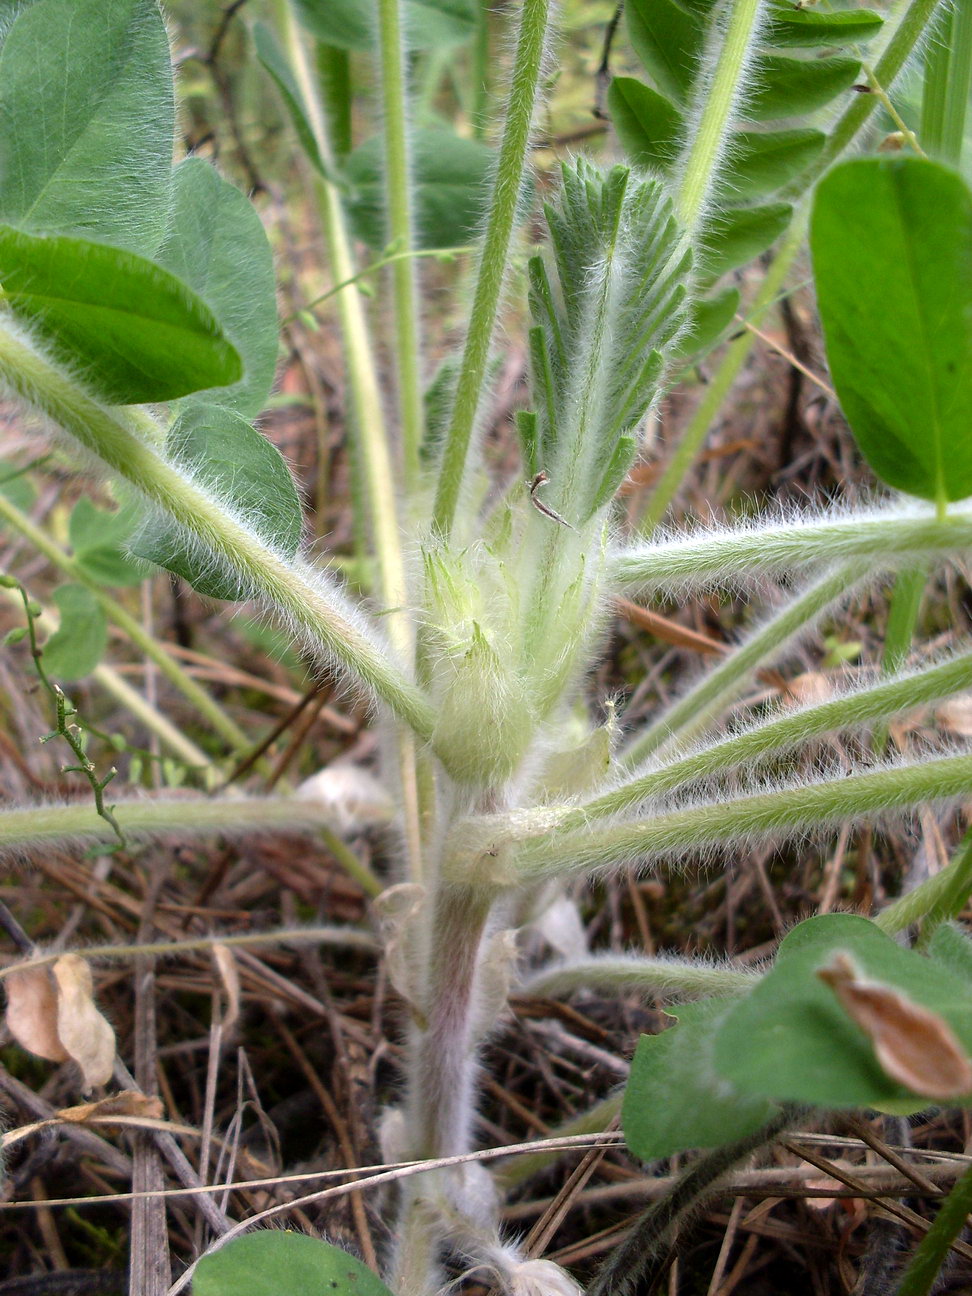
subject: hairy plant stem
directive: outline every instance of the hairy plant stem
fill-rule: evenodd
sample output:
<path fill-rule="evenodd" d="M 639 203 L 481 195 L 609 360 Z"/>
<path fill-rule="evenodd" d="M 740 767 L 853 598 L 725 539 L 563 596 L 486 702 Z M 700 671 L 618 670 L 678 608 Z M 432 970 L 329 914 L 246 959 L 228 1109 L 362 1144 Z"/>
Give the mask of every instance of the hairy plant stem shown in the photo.
<path fill-rule="evenodd" d="M 896 1296 L 928 1296 L 949 1255 L 950 1248 L 967 1224 L 972 1205 L 972 1167 L 970 1167 L 955 1184 L 939 1208 L 938 1214 L 917 1248 L 896 1290 Z"/>
<path fill-rule="evenodd" d="M 481 945 L 493 898 L 486 891 L 439 882 L 430 903 L 423 950 L 425 977 L 420 1010 L 424 1020 L 413 1022 L 410 1033 L 406 1108 L 409 1143 L 406 1155 L 429 1159 L 458 1155 L 469 1150 L 474 1098 L 477 1041 L 472 1037 Z M 448 1183 L 458 1181 L 446 1171 L 446 1179 L 435 1175 L 429 1182 L 413 1181 L 404 1186 L 397 1233 L 399 1242 L 392 1288 L 402 1296 L 425 1296 L 434 1286 L 440 1233 L 432 1225 L 439 1214 L 430 1197 L 441 1191 L 449 1197 Z"/>
<path fill-rule="evenodd" d="M 426 949 L 426 986 L 422 1010 L 427 1021 L 415 1034 L 410 1074 L 416 1079 L 408 1101 L 410 1116 L 409 1124 L 417 1155 L 430 1158 L 457 1155 L 468 1150 L 472 1107 L 475 1042 L 472 1038 L 472 1021 L 481 941 L 491 908 L 492 897 L 480 890 L 447 883 L 438 885 L 431 910 Z"/>
<path fill-rule="evenodd" d="M 415 651 L 414 630 L 406 610 L 411 602 L 402 549 L 400 511 L 377 369 L 359 289 L 350 285 L 335 295 L 344 344 L 355 433 L 355 448 L 377 568 L 378 593 L 388 614 L 384 619 L 390 639 L 401 661 L 410 661 Z M 332 153 L 326 118 L 307 49 L 287 0 L 281 0 L 277 7 L 278 27 L 306 107 L 309 122 L 320 156 L 329 163 Z M 412 734 L 397 726 L 394 739 L 398 775 L 401 791 L 406 853 L 412 877 L 421 878 L 423 850 L 417 750 Z M 313 179 L 328 249 L 331 272 L 335 282 L 352 284 L 357 274 L 338 189 L 315 172 Z M 423 738 L 429 734 L 408 720 L 410 727 Z M 417 357 L 412 378 L 418 382 Z"/>
<path fill-rule="evenodd" d="M 596 819 L 625 812 L 654 796 L 668 793 L 688 783 L 724 772 L 774 753 L 781 753 L 827 734 L 878 721 L 972 688 L 972 652 L 934 667 L 839 696 L 822 703 L 790 711 L 659 768 L 654 768 L 565 813 L 556 826 L 558 831 L 577 830 Z"/>
<path fill-rule="evenodd" d="M 139 437 L 129 424 L 123 410 L 107 411 L 16 335 L 0 327 L 0 380 L 38 411 L 69 433 L 83 450 L 126 481 L 151 502 L 161 507 L 189 534 L 254 586 L 308 636 L 310 643 L 347 668 L 420 736 L 430 738 L 433 726 L 432 706 L 378 642 L 363 634 L 338 588 L 329 588 L 298 560 L 288 561 L 280 557 L 249 528 L 231 518 L 217 500 L 194 484 L 187 474 Z"/>
<path fill-rule="evenodd" d="M 772 656 L 780 653 L 793 638 L 803 631 L 832 604 L 849 593 L 868 573 L 862 565 L 855 563 L 842 566 L 822 577 L 795 599 L 789 602 L 683 696 L 664 711 L 661 716 L 631 741 L 621 756 L 622 766 L 629 771 L 657 751 L 672 748 L 676 739 L 683 741 L 708 723 L 739 693 L 753 673 Z"/>
<path fill-rule="evenodd" d="M 405 72 L 405 45 L 402 20 L 403 10 L 400 0 L 378 0 L 378 21 L 385 156 L 386 202 L 389 241 L 398 251 L 411 252 L 413 237 L 407 126 L 407 88 Z M 415 260 L 407 255 L 392 264 L 395 353 L 397 363 L 405 490 L 415 492 L 419 475 L 419 452 L 423 436 L 424 417 L 419 356 L 419 319 Z"/>
<path fill-rule="evenodd" d="M 690 997 L 709 995 L 724 995 L 751 989 L 760 978 L 757 972 L 678 959 L 604 955 L 574 960 L 543 969 L 524 980 L 517 989 L 519 993 L 540 998 L 563 997 L 581 990 L 597 990 L 614 993 L 635 989 L 647 994 L 660 994 Z"/>
<path fill-rule="evenodd" d="M 972 891 L 972 830 L 968 830 L 959 844 L 947 866 L 883 909 L 875 920 L 878 926 L 890 935 L 895 935 L 915 923 L 922 923 L 922 941 L 926 940 L 937 923 L 957 917 L 964 907 Z"/>
<path fill-rule="evenodd" d="M 891 675 L 900 670 L 907 658 L 917 625 L 928 574 L 924 565 L 903 570 L 898 573 L 893 587 L 885 630 L 885 638 L 881 668 L 885 676 Z M 888 735 L 888 725 L 882 725 L 875 731 L 873 744 L 875 752 L 880 755 L 886 750 Z"/>
<path fill-rule="evenodd" d="M 529 134 L 537 99 L 551 0 L 523 0 L 509 96 L 505 114 L 505 126 L 494 178 L 492 196 L 470 318 L 440 469 L 433 512 L 433 526 L 445 538 L 452 530 L 466 472 L 468 456 L 483 391 L 489 354 L 511 249 L 516 217 L 527 161 Z"/>
<path fill-rule="evenodd" d="M 917 806 L 924 801 L 941 801 L 967 796 L 972 783 L 972 756 L 958 756 L 789 787 L 658 814 L 645 820 L 581 832 L 561 834 L 555 830 L 520 847 L 514 866 L 516 879 L 528 884 L 554 877 L 582 876 L 608 868 L 619 868 L 623 862 L 657 860 L 680 853 L 700 851 L 708 847 L 791 835 L 829 825 L 849 816 L 861 816 Z M 469 870 L 468 858 L 457 866 Z"/>
<path fill-rule="evenodd" d="M 637 1290 L 649 1291 L 669 1259 L 679 1233 L 718 1189 L 719 1181 L 741 1161 L 768 1146 L 803 1117 L 806 1109 L 789 1105 L 752 1134 L 700 1156 L 686 1171 L 665 1197 L 650 1205 L 635 1222 L 627 1238 L 615 1248 L 587 1290 L 587 1296 L 625 1296 Z"/>
<path fill-rule="evenodd" d="M 686 159 L 675 201 L 675 214 L 689 240 L 694 241 L 704 216 L 733 121 L 734 112 L 744 91 L 744 71 L 758 36 L 761 16 L 760 0 L 733 0 L 724 31 L 714 33 L 718 46 L 716 61 L 709 78 L 696 90 L 703 107 Z"/>
<path fill-rule="evenodd" d="M 119 601 L 105 591 L 104 587 L 86 573 L 85 569 L 66 553 L 7 498 L 0 493 L 0 516 L 18 531 L 56 567 L 71 579 L 89 589 L 110 621 L 117 625 L 136 647 L 157 666 L 166 679 L 188 700 L 218 734 L 225 739 L 233 751 L 239 753 L 251 749 L 252 742 L 211 697 Z"/>
<path fill-rule="evenodd" d="M 639 545 L 617 551 L 609 557 L 609 577 L 620 592 L 633 593 L 655 591 L 677 594 L 723 582 L 738 584 L 765 576 L 792 573 L 808 567 L 872 558 L 890 567 L 897 557 L 911 575 L 916 564 L 919 595 L 926 577 L 924 559 L 966 554 L 972 544 L 972 514 L 951 512 L 943 523 L 934 515 L 885 511 L 831 519 L 799 518 L 785 523 L 755 526 L 750 530 L 725 531 Z M 898 670 L 912 640 L 910 629 L 888 663 L 888 671 Z"/>
<path fill-rule="evenodd" d="M 235 839 L 261 832 L 312 832 L 322 826 L 336 829 L 338 816 L 333 807 L 304 798 L 158 799 L 119 800 L 113 810 L 127 838 L 191 838 L 219 834 Z M 58 843 L 92 844 L 105 839 L 107 827 L 90 805 L 40 805 L 27 808 L 0 809 L 0 850 L 30 850 Z"/>

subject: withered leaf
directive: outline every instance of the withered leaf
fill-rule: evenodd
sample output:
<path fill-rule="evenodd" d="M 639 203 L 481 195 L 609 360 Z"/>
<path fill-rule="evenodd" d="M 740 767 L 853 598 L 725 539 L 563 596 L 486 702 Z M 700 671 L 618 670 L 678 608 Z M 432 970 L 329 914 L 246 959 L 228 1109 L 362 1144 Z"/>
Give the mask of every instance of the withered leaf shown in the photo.
<path fill-rule="evenodd" d="M 11 971 L 5 978 L 7 1001 L 5 1021 L 12 1036 L 21 1046 L 37 1056 L 56 1062 L 66 1061 L 69 1056 L 58 1034 L 57 1025 L 58 992 L 50 966 L 29 966 Z"/>
<path fill-rule="evenodd" d="M 53 975 L 58 987 L 57 1030 L 61 1043 L 82 1071 L 85 1089 L 108 1082 L 112 1075 L 115 1053 L 115 1039 L 113 1029 L 94 1004 L 92 975 L 88 963 L 78 954 L 65 954 L 53 964 Z"/>
<path fill-rule="evenodd" d="M 97 1101 L 76 1105 L 58 1110 L 55 1114 L 59 1119 L 72 1123 L 83 1123 L 92 1119 L 116 1116 L 144 1117 L 152 1119 L 160 1119 L 164 1112 L 163 1104 L 158 1097 L 145 1095 L 136 1090 L 123 1090 L 118 1093 Z"/>
<path fill-rule="evenodd" d="M 895 987 L 864 979 L 848 954 L 837 951 L 829 965 L 818 969 L 817 976 L 832 988 L 845 1011 L 867 1035 L 873 1046 L 879 1063 L 887 1075 L 920 1096 L 944 1101 L 972 1093 L 972 1063 L 948 1022 L 940 1015 L 913 1001 Z"/>

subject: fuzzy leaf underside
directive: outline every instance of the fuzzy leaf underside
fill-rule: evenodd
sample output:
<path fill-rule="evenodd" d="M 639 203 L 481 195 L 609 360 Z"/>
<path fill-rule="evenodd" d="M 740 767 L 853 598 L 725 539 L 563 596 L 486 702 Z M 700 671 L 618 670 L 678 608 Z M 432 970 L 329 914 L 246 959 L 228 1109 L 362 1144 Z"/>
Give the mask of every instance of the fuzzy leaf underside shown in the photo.
<path fill-rule="evenodd" d="M 302 522 L 300 502 L 291 474 L 278 450 L 245 419 L 225 407 L 188 402 L 167 437 L 168 452 L 232 508 L 272 548 L 288 560 L 294 557 L 300 541 Z M 181 576 L 199 593 L 211 598 L 233 601 L 252 595 L 245 582 L 233 575 L 213 568 L 213 564 L 185 545 L 178 527 L 164 522 L 138 539 L 133 547 L 138 556 Z"/>
<path fill-rule="evenodd" d="M 174 170 L 169 224 L 156 260 L 190 287 L 207 304 L 244 364 L 244 374 L 237 382 L 199 393 L 199 398 L 224 405 L 251 419 L 262 411 L 273 385 L 278 351 L 278 326 L 272 250 L 257 212 L 242 192 L 222 179 L 208 162 L 190 157 Z"/>
<path fill-rule="evenodd" d="M 154 0 L 41 0 L 20 10 L 7 30 L 0 56 L 0 221 L 36 232 L 70 234 L 103 241 L 146 256 L 154 253 L 163 232 L 174 136 L 174 104 L 168 40 L 162 16 Z"/>

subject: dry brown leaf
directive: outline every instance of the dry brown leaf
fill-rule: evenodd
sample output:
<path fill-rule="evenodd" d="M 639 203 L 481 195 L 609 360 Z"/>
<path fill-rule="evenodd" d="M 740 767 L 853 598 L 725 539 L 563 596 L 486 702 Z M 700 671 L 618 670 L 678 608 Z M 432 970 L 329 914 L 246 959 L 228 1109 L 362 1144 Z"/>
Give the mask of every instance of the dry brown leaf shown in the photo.
<path fill-rule="evenodd" d="M 827 674 L 817 671 L 803 673 L 785 682 L 782 690 L 784 702 L 788 705 L 798 707 L 820 704 L 830 700 L 834 695 L 832 680 Z"/>
<path fill-rule="evenodd" d="M 83 1123 L 92 1119 L 116 1116 L 144 1117 L 152 1119 L 161 1119 L 164 1113 L 162 1101 L 158 1097 L 148 1096 L 136 1090 L 124 1090 L 98 1101 L 81 1104 L 58 1110 L 54 1115 L 59 1119 L 72 1123 Z"/>
<path fill-rule="evenodd" d="M 7 1000 L 6 1023 L 14 1039 L 23 1047 L 37 1056 L 56 1062 L 66 1061 L 69 1055 L 59 1037 L 57 1027 L 57 1012 L 58 992 L 50 967 L 45 965 L 29 967 L 12 971 L 5 978 Z"/>
<path fill-rule="evenodd" d="M 947 731 L 962 737 L 972 736 L 972 694 L 963 694 L 952 698 L 936 708 L 936 717 L 939 725 Z"/>
<path fill-rule="evenodd" d="M 832 988 L 845 1011 L 867 1035 L 874 1047 L 879 1063 L 889 1076 L 917 1094 L 933 1099 L 946 1100 L 966 1095 L 972 1090 L 972 1063 L 949 1024 L 938 1014 L 912 1001 L 895 987 L 863 979 L 847 953 L 837 952 L 829 965 L 818 970 L 817 975 Z"/>
<path fill-rule="evenodd" d="M 65 954 L 53 964 L 53 974 L 58 987 L 57 1028 L 59 1039 L 69 1055 L 81 1068 L 85 1089 L 105 1083 L 111 1078 L 115 1055 L 115 1039 L 113 1029 L 94 1004 L 92 975 L 88 963 L 78 954 Z"/>
<path fill-rule="evenodd" d="M 221 979 L 228 1006 L 220 1024 L 225 1032 L 230 1031 L 240 1016 L 241 988 L 237 963 L 231 949 L 226 945 L 218 943 L 212 946 L 212 955 Z"/>

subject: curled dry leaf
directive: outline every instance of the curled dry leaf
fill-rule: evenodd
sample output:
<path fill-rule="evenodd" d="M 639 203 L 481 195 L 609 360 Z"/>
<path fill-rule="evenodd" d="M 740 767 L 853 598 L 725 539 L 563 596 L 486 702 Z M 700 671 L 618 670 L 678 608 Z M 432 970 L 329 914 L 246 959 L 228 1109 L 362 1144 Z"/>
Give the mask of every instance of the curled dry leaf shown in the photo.
<path fill-rule="evenodd" d="M 921 1096 L 944 1101 L 972 1093 L 972 1063 L 950 1026 L 942 1016 L 914 1002 L 896 988 L 864 979 L 848 954 L 837 951 L 829 965 L 818 969 L 817 976 L 832 988 L 843 1008 L 870 1039 L 881 1067 L 890 1077 Z"/>
<path fill-rule="evenodd" d="M 113 1029 L 94 1004 L 92 975 L 88 963 L 78 954 L 66 954 L 53 964 L 53 975 L 58 987 L 57 1030 L 61 1043 L 82 1071 L 85 1089 L 108 1082 L 112 1074 L 115 1055 L 115 1039 Z"/>
<path fill-rule="evenodd" d="M 54 1115 L 61 1120 L 73 1123 L 83 1123 L 87 1121 L 114 1116 L 143 1117 L 151 1119 L 160 1119 L 164 1113 L 163 1104 L 158 1097 L 146 1095 L 136 1090 L 124 1090 L 98 1101 L 81 1104 L 58 1110 Z"/>
<path fill-rule="evenodd" d="M 35 1055 L 51 1061 L 64 1062 L 69 1056 L 58 1034 L 57 1023 L 58 990 L 49 965 L 26 967 L 11 971 L 5 979 L 7 1002 L 5 1020 L 12 1037 L 24 1048 Z"/>
<path fill-rule="evenodd" d="M 218 943 L 212 946 L 212 955 L 221 979 L 227 1002 L 226 1011 L 221 1023 L 224 1032 L 231 1030 L 240 1016 L 241 991 L 238 967 L 231 949 L 226 945 Z"/>
<path fill-rule="evenodd" d="M 972 694 L 965 693 L 952 697 L 936 708 L 936 719 L 939 725 L 947 731 L 961 737 L 967 737 L 972 736 Z"/>

